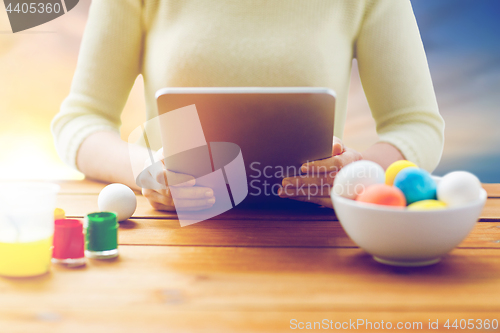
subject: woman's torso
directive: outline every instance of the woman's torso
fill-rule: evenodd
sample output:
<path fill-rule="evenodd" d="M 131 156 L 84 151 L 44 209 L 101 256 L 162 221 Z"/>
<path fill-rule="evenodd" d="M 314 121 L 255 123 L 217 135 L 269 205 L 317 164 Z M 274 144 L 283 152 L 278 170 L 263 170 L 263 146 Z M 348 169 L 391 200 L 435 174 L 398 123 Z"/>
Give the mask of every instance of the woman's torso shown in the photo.
<path fill-rule="evenodd" d="M 341 138 L 344 126 L 349 82 L 354 43 L 364 14 L 364 1 L 340 0 L 263 1 L 247 0 L 243 1 L 157 0 L 145 0 L 143 14 L 145 34 L 142 60 L 142 73 L 144 77 L 148 120 L 158 115 L 154 95 L 157 90 L 164 87 L 237 86 L 321 86 L 333 89 L 337 95 L 335 123 L 335 134 Z"/>

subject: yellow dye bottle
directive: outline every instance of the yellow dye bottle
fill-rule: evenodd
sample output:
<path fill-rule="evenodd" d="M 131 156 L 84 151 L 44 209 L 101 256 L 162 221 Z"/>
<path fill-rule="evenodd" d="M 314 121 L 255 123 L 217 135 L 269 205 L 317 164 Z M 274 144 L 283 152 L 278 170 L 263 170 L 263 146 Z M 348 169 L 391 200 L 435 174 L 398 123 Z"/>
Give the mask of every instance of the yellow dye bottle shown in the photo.
<path fill-rule="evenodd" d="M 37 276 L 48 272 L 51 263 L 52 253 L 52 242 L 54 231 L 54 211 L 57 193 L 60 187 L 55 184 L 40 182 L 0 182 L 0 276 L 19 277 Z"/>
<path fill-rule="evenodd" d="M 29 242 L 20 242 L 10 243 L 0 242 L 0 275 L 12 277 L 23 277 L 40 275 L 45 273 L 49 270 L 52 254 L 52 236 L 41 240 Z"/>

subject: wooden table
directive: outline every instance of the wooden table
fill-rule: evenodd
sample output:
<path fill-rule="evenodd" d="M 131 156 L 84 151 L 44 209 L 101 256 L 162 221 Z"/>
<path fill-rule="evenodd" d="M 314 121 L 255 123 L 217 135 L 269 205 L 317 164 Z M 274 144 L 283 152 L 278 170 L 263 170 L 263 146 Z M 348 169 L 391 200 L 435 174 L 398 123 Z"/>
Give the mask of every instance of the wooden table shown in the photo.
<path fill-rule="evenodd" d="M 109 261 L 89 260 L 86 268 L 72 269 L 53 266 L 50 273 L 40 277 L 20 279 L 0 278 L 0 332 L 278 332 L 301 331 L 298 325 L 317 322 L 335 326 L 364 321 L 358 330 L 367 332 L 366 321 L 371 322 L 372 327 L 413 323 L 422 322 L 422 331 L 427 331 L 429 323 L 439 320 L 439 330 L 452 331 L 442 327 L 448 318 L 452 326 L 454 319 L 500 320 L 500 184 L 484 185 L 490 195 L 479 222 L 466 240 L 436 265 L 420 268 L 397 268 L 378 264 L 347 237 L 331 210 L 318 208 L 306 214 L 238 212 L 216 219 L 181 228 L 174 215 L 153 211 L 143 196 L 138 195 L 138 208 L 133 218 L 121 224 L 119 232 L 119 258 Z M 57 205 L 66 210 L 68 216 L 80 218 L 97 209 L 97 196 L 104 184 L 87 181 L 60 182 L 62 188 Z"/>

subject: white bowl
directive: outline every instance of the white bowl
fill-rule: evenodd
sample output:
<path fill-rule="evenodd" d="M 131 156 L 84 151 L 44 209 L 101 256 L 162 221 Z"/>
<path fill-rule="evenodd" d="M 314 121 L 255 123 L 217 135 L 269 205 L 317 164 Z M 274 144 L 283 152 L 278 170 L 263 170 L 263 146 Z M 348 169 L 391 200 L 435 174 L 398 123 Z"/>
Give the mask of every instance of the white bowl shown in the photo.
<path fill-rule="evenodd" d="M 441 257 L 450 251 L 463 241 L 473 228 L 481 213 L 487 198 L 486 190 L 481 189 L 480 196 L 477 200 L 463 206 L 430 211 L 409 211 L 404 208 L 394 208 L 359 202 L 341 197 L 332 193 L 332 199 L 336 215 L 347 234 L 357 245 L 370 254 L 380 263 L 397 266 L 424 266 L 434 264 L 440 261 Z M 440 178 L 434 177 L 438 183 Z"/>

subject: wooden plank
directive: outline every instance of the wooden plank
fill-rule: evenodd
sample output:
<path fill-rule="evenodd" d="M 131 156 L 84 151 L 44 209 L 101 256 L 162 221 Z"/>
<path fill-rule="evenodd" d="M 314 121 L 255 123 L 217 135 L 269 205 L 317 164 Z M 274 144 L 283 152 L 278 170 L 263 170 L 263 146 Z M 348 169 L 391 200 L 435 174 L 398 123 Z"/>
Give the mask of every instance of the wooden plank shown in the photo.
<path fill-rule="evenodd" d="M 61 186 L 59 194 L 99 194 L 104 187 L 110 183 L 99 182 L 87 179 L 81 180 L 63 180 L 54 182 Z"/>
<path fill-rule="evenodd" d="M 66 308 L 51 310 L 28 307 L 20 314 L 16 311 L 8 310 L 0 313 L 0 325 L 6 332 L 13 333 L 35 332 L 40 333 L 81 333 L 95 332 L 118 333 L 135 333 L 139 332 L 156 333 L 198 332 L 217 333 L 223 332 L 264 333 L 291 332 L 291 330 L 310 331 L 306 325 L 315 325 L 317 331 L 326 320 L 327 326 L 321 329 L 327 331 L 344 326 L 344 331 L 355 330 L 362 332 L 381 332 L 380 325 L 386 329 L 407 326 L 400 331 L 429 332 L 429 323 L 438 324 L 438 329 L 433 329 L 432 332 L 446 332 L 455 331 L 455 328 L 448 329 L 444 327 L 447 321 L 452 325 L 454 320 L 465 325 L 470 318 L 478 329 L 480 324 L 499 318 L 498 312 L 370 312 L 338 311 L 334 312 L 262 311 L 183 311 L 167 306 L 141 306 L 140 312 L 134 307 L 119 306 L 112 308 L 102 308 L 100 313 L 92 309 L 80 309 Z M 497 332 L 492 328 L 488 330 L 465 330 L 469 332 Z"/>
<path fill-rule="evenodd" d="M 55 182 L 61 186 L 60 194 L 97 194 L 109 183 L 95 181 L 88 179 L 82 180 L 63 180 Z M 488 192 L 488 197 L 493 198 L 500 198 L 500 184 L 493 184 L 483 183 L 483 188 Z"/>
<path fill-rule="evenodd" d="M 283 221 L 261 220 L 210 220 L 186 227 L 180 227 L 179 222 L 175 220 L 143 219 L 134 219 L 120 223 L 119 238 L 119 243 L 123 245 L 171 245 L 194 246 L 224 246 L 247 247 L 315 247 L 319 248 L 358 247 L 347 235 L 338 221 Z M 472 232 L 459 246 L 466 248 L 500 248 L 500 222 L 494 223 L 485 223 L 481 222 L 476 224 Z"/>
<path fill-rule="evenodd" d="M 18 321 L 32 320 L 38 312 L 59 313 L 62 320 L 68 320 L 80 313 L 91 317 L 110 320 L 119 324 L 122 319 L 121 310 L 128 314 L 133 310 L 136 317 L 146 323 L 150 313 L 185 311 L 249 312 L 253 311 L 338 312 L 412 312 L 464 312 L 472 315 L 478 312 L 500 312 L 500 251 L 491 249 L 457 249 L 436 265 L 420 268 L 398 268 L 378 264 L 360 249 L 268 248 L 129 246 L 121 246 L 118 260 L 104 261 L 91 260 L 85 269 L 69 269 L 53 266 L 51 273 L 37 278 L 17 279 L 0 278 L 0 318 L 5 319 L 5 313 L 12 313 Z M 185 316 L 185 328 L 192 324 L 193 315 Z"/>
<path fill-rule="evenodd" d="M 296 220 L 303 221 L 318 220 L 333 221 L 337 220 L 332 209 L 316 207 L 300 211 L 284 210 L 280 209 L 274 210 L 259 210 L 241 209 L 237 207 L 215 218 L 216 219 L 234 219 L 243 220 L 247 219 L 254 220 Z M 57 206 L 65 210 L 68 216 L 75 217 L 82 217 L 89 213 L 94 212 L 98 210 L 96 194 L 62 194 L 58 196 Z M 146 198 L 141 195 L 137 195 L 137 207 L 134 218 L 177 219 L 176 214 L 172 212 L 167 212 L 157 211 L 152 208 Z M 480 218 L 481 222 L 500 222 L 500 199 L 488 199 Z"/>
<path fill-rule="evenodd" d="M 56 206 L 65 210 L 67 216 L 72 217 L 83 217 L 90 213 L 98 211 L 98 194 L 58 194 Z M 175 217 L 175 214 L 165 214 L 162 212 L 155 211 L 149 204 L 146 198 L 141 195 L 136 195 L 138 206 L 134 215 L 138 217 L 147 216 L 165 216 L 165 218 L 171 218 Z"/>
<path fill-rule="evenodd" d="M 268 210 L 263 209 L 259 210 L 253 209 L 246 209 L 238 207 L 216 217 L 218 219 L 253 219 L 268 220 L 266 219 L 280 220 L 337 220 L 333 210 L 328 208 L 322 208 L 318 206 L 313 206 L 304 210 L 286 210 L 282 209 Z M 58 194 L 57 206 L 65 210 L 67 216 L 72 217 L 83 217 L 92 212 L 98 211 L 97 199 L 99 195 L 93 194 Z M 148 218 L 177 219 L 177 215 L 173 212 L 156 211 L 151 206 L 146 198 L 141 195 L 136 195 L 137 201 L 137 209 L 133 216 L 136 218 Z"/>
<path fill-rule="evenodd" d="M 478 223 L 469 237 L 439 264 L 424 268 L 394 268 L 378 264 L 360 249 L 346 247 L 353 246 L 330 211 L 293 215 L 288 212 L 231 211 L 221 219 L 207 221 L 181 229 L 174 215 L 153 211 L 142 196 L 138 217 L 120 225 L 120 243 L 166 245 L 171 246 L 120 246 L 120 258 L 110 261 L 90 261 L 86 268 L 73 270 L 54 266 L 51 273 L 37 278 L 19 279 L 0 278 L 0 332 L 79 332 L 83 331 L 130 332 L 277 332 L 290 331 L 290 319 L 296 318 L 302 322 L 317 321 L 327 318 L 337 321 L 362 319 L 374 321 L 420 321 L 424 324 L 439 319 L 440 330 L 449 331 L 442 326 L 447 319 L 500 319 L 500 258 L 496 241 L 499 235 L 500 200 L 489 200 L 482 215 L 483 220 L 495 222 Z M 58 196 L 61 207 L 80 216 L 97 209 L 97 193 L 91 188 L 81 191 L 69 185 L 70 195 Z"/>
<path fill-rule="evenodd" d="M 500 248 L 500 222 L 478 222 L 467 238 L 457 247 L 461 248 Z"/>
<path fill-rule="evenodd" d="M 488 197 L 493 198 L 500 198 L 500 184 L 482 184 L 484 189 L 487 191 L 488 195 Z"/>
<path fill-rule="evenodd" d="M 149 219 L 133 219 L 120 223 L 119 243 L 126 245 L 171 245 L 194 246 L 229 246 L 272 247 L 357 247 L 346 235 L 339 222 L 335 221 L 284 221 L 262 220 L 210 220 L 182 228 L 177 220 Z M 497 234 L 500 239 L 500 227 Z"/>
<path fill-rule="evenodd" d="M 481 214 L 479 221 L 486 222 L 491 222 L 500 221 L 500 199 L 497 199 L 493 198 L 491 199 L 487 199 L 485 206 Z"/>

